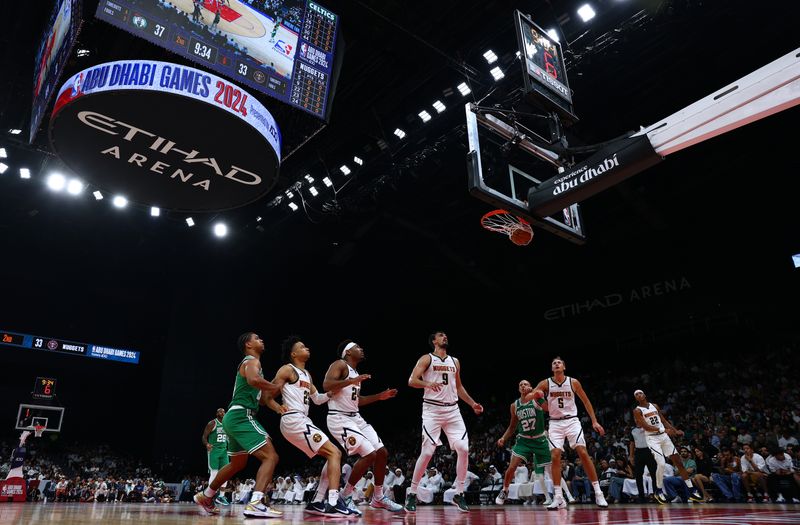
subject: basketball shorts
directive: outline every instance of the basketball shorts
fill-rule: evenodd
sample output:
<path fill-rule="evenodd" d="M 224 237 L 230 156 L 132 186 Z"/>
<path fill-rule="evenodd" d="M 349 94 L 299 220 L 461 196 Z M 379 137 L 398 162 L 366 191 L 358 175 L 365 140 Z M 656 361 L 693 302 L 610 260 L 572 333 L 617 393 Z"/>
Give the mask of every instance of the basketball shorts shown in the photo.
<path fill-rule="evenodd" d="M 266 444 L 269 438 L 269 436 L 262 426 L 254 417 L 255 413 L 248 409 L 229 409 L 224 416 L 222 424 L 228 439 L 227 450 L 228 456 L 247 454 L 251 454 Z"/>
<path fill-rule="evenodd" d="M 518 436 L 512 450 L 512 455 L 518 457 L 529 466 L 543 467 L 551 463 L 551 455 L 549 445 L 546 437 L 542 436 L 537 438 L 529 438 Z"/>
<path fill-rule="evenodd" d="M 563 451 L 565 439 L 573 449 L 577 446 L 586 446 L 585 436 L 579 418 L 574 417 L 569 419 L 557 420 L 549 420 L 548 437 L 551 449 L 559 449 Z"/>
<path fill-rule="evenodd" d="M 327 426 L 331 435 L 344 449 L 348 455 L 358 455 L 362 457 L 368 455 L 384 446 L 381 440 L 372 426 L 369 424 L 358 414 L 351 416 L 343 414 L 333 413 L 329 413 L 327 420 Z"/>
<path fill-rule="evenodd" d="M 669 436 L 665 433 L 653 435 L 647 434 L 645 437 L 649 447 L 654 454 L 658 454 L 666 458 L 678 453 L 674 444 Z"/>
<path fill-rule="evenodd" d="M 280 421 L 280 431 L 284 438 L 306 454 L 310 458 L 314 457 L 322 446 L 329 440 L 325 433 L 314 424 L 312 420 L 302 413 L 283 414 Z"/>
<path fill-rule="evenodd" d="M 467 430 L 460 411 L 458 405 L 450 407 L 443 407 L 432 405 L 427 403 L 423 403 L 422 418 L 422 438 L 429 441 L 437 446 L 442 444 L 440 437 L 443 430 L 452 449 L 453 442 L 464 439 L 468 439 Z"/>
<path fill-rule="evenodd" d="M 208 465 L 209 471 L 217 471 L 229 463 L 227 452 L 227 449 L 221 449 L 213 448 L 208 454 Z"/>

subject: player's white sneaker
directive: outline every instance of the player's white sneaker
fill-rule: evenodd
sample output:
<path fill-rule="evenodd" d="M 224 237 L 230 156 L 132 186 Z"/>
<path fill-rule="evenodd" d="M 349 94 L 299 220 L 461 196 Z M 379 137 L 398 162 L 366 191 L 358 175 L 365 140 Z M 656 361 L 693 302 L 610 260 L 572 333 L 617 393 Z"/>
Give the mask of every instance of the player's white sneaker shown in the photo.
<path fill-rule="evenodd" d="M 392 512 L 398 512 L 403 510 L 403 506 L 396 503 L 384 495 L 383 497 L 377 500 L 374 498 L 372 498 L 369 505 L 371 508 L 388 510 Z"/>
<path fill-rule="evenodd" d="M 604 496 L 601 492 L 596 492 L 595 495 L 595 502 L 597 506 L 603 508 L 607 508 L 608 504 Z"/>
<path fill-rule="evenodd" d="M 548 495 L 550 494 L 545 494 L 545 499 L 542 505 L 547 506 L 551 505 L 553 501 L 553 499 Z"/>
<path fill-rule="evenodd" d="M 567 507 L 567 502 L 561 497 L 557 496 L 553 498 L 552 503 L 546 507 L 548 511 L 549 510 L 566 509 Z"/>
<path fill-rule="evenodd" d="M 505 490 L 500 490 L 494 502 L 498 505 L 503 505 L 508 495 L 507 491 Z"/>
<path fill-rule="evenodd" d="M 254 502 L 250 501 L 245 507 L 242 514 L 246 517 L 278 518 L 282 518 L 283 513 L 274 509 L 270 506 L 265 505 L 260 502 Z"/>

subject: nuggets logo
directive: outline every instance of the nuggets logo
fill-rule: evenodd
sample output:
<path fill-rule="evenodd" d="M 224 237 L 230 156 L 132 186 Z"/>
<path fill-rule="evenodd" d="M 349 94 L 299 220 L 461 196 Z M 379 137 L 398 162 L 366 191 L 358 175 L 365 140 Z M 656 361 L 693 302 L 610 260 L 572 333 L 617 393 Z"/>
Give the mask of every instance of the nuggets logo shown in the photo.
<path fill-rule="evenodd" d="M 348 444 L 351 446 L 355 446 L 356 444 L 356 439 L 354 436 L 350 436 L 348 439 Z"/>
<path fill-rule="evenodd" d="M 315 443 L 319 443 L 322 439 L 322 437 L 319 433 L 315 433 L 312 438 Z"/>

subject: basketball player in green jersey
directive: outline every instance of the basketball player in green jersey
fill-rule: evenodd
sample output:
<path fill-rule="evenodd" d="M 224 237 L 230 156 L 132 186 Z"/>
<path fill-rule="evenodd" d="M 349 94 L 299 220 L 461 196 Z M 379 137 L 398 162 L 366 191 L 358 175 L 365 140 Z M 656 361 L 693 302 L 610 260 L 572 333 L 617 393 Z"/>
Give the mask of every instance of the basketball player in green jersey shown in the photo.
<path fill-rule="evenodd" d="M 497 505 L 503 505 L 508 495 L 508 489 L 517 468 L 523 462 L 536 469 L 536 478 L 540 479 L 544 494 L 548 496 L 544 486 L 543 467 L 551 463 L 551 458 L 548 441 L 545 435 L 544 411 L 545 401 L 543 395 L 527 402 L 523 401 L 524 396 L 532 391 L 532 387 L 529 381 L 522 379 L 519 383 L 520 398 L 511 403 L 510 408 L 511 419 L 507 428 L 502 437 L 498 439 L 497 444 L 501 448 L 509 438 L 516 432 L 516 440 L 512 450 L 512 459 L 504 475 L 503 489 L 499 493 L 496 499 Z"/>
<path fill-rule="evenodd" d="M 222 420 L 222 424 L 227 437 L 227 446 L 230 463 L 222 467 L 214 479 L 204 491 L 195 494 L 194 500 L 207 516 L 219 513 L 214 503 L 214 499 L 220 487 L 246 466 L 249 454 L 262 461 L 257 473 L 251 499 L 242 512 L 245 517 L 281 517 L 282 513 L 261 502 L 265 492 L 272 480 L 274 469 L 278 461 L 278 456 L 269 436 L 255 417 L 260 404 L 264 404 L 269 396 L 275 396 L 280 391 L 279 387 L 264 378 L 260 362 L 260 358 L 264 350 L 263 340 L 254 332 L 247 332 L 238 337 L 237 346 L 245 355 L 238 368 L 231 402 Z"/>
<path fill-rule="evenodd" d="M 209 474 L 209 484 L 213 481 L 220 469 L 229 463 L 227 452 L 227 438 L 222 423 L 225 412 L 225 408 L 218 408 L 216 412 L 216 418 L 209 421 L 204 430 L 202 437 L 202 442 L 207 450 Z M 218 492 L 215 501 L 224 506 L 230 505 L 229 501 L 225 498 L 222 492 Z M 227 486 L 227 482 L 221 486 L 223 487 Z"/>

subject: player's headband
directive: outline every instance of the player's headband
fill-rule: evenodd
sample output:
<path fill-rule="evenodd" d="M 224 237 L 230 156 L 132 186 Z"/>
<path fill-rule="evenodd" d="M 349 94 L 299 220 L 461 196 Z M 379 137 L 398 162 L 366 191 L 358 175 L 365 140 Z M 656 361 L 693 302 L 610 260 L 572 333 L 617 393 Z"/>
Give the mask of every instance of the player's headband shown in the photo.
<path fill-rule="evenodd" d="M 638 389 L 634 391 L 634 396 L 636 396 L 638 394 L 644 394 L 644 392 L 640 389 Z"/>
<path fill-rule="evenodd" d="M 357 345 L 355 342 L 351 342 L 347 344 L 343 350 L 341 357 L 343 359 L 345 358 L 346 352 Z"/>

